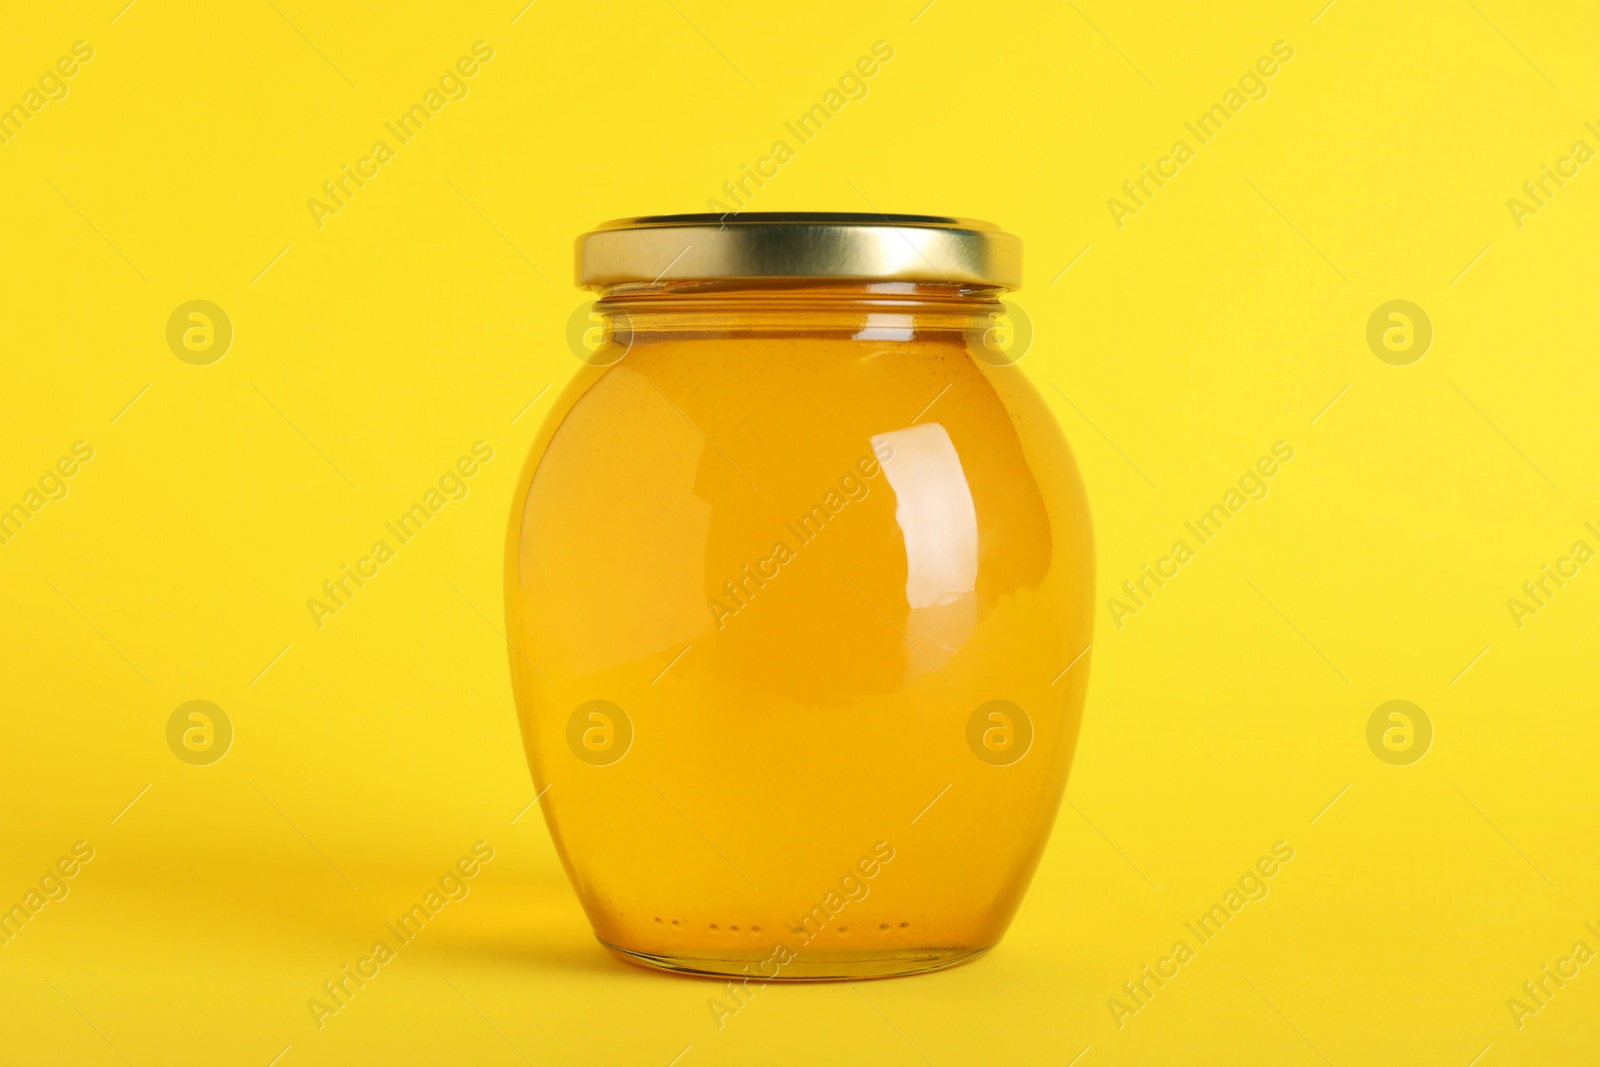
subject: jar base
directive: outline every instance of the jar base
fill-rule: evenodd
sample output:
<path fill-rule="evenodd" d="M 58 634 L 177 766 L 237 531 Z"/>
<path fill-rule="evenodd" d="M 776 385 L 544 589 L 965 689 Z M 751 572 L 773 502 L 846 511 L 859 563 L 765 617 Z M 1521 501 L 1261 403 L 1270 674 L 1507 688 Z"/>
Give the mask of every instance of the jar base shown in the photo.
<path fill-rule="evenodd" d="M 994 946 L 914 949 L 881 955 L 801 953 L 780 968 L 777 974 L 766 975 L 760 965 L 770 960 L 770 954 L 718 957 L 687 955 L 665 955 L 628 950 L 596 938 L 606 949 L 622 960 L 649 969 L 716 978 L 748 978 L 755 976 L 771 982 L 838 981 L 906 976 L 950 968 L 977 959 Z"/>

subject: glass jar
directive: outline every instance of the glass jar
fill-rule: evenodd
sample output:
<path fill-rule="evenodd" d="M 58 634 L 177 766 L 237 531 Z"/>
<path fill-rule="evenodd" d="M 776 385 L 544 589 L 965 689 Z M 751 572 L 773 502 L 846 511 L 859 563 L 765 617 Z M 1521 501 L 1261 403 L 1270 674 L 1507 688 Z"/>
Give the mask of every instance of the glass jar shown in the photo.
<path fill-rule="evenodd" d="M 1020 902 L 1051 828 L 1076 742 L 1089 665 L 1094 567 L 1091 523 L 1079 474 L 1062 432 L 1030 381 L 994 345 L 1002 292 L 1020 283 L 1020 241 L 984 223 L 926 216 L 747 214 L 649 217 L 611 223 L 578 239 L 578 283 L 601 293 L 593 308 L 605 338 L 560 396 L 533 444 L 513 503 L 506 557 L 508 645 L 527 758 L 554 843 L 600 942 L 625 959 L 654 967 L 756 981 L 883 976 L 935 969 L 971 959 L 999 941 Z"/>

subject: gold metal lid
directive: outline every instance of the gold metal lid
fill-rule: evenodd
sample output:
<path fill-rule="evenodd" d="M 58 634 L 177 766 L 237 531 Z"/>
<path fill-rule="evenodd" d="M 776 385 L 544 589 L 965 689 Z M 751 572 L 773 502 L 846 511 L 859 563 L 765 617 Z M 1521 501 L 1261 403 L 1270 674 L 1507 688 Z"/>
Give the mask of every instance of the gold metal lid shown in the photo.
<path fill-rule="evenodd" d="M 576 283 L 583 288 L 599 288 L 615 284 L 727 279 L 901 281 L 1017 289 L 1021 282 L 1021 239 L 983 221 L 937 216 L 818 212 L 753 212 L 736 215 L 700 214 L 645 216 L 607 222 L 576 240 Z"/>

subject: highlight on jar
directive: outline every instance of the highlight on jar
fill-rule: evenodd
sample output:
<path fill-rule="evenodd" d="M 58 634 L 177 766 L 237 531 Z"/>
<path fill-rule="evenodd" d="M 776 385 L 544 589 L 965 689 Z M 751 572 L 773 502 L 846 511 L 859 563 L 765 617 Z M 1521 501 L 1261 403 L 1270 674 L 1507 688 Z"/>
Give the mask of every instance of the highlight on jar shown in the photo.
<path fill-rule="evenodd" d="M 897 976 L 965 963 L 997 945 L 1017 911 L 1050 833 L 1075 749 L 1090 667 L 1095 552 L 1088 506 L 1075 459 L 1049 408 L 1017 364 L 1034 340 L 1025 316 L 1003 300 L 1021 281 L 1021 241 L 987 223 L 939 216 L 812 213 L 646 216 L 607 223 L 576 239 L 576 284 L 598 295 L 567 332 L 580 361 L 532 444 L 512 504 L 504 564 L 509 657 L 526 754 L 547 826 L 597 939 L 623 960 L 665 970 L 766 981 Z"/>

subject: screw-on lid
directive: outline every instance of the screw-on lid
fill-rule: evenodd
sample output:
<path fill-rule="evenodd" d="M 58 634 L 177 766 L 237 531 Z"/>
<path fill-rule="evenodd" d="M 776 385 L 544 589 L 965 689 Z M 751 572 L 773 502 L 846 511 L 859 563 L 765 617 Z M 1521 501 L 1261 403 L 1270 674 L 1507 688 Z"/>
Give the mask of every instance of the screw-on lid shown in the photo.
<path fill-rule="evenodd" d="M 760 212 L 734 215 L 694 214 L 648 216 L 610 221 L 576 239 L 576 280 L 579 287 L 598 288 L 617 284 L 726 279 L 902 281 L 1016 289 L 1021 283 L 1021 239 L 986 222 L 941 216 L 818 212 Z"/>

